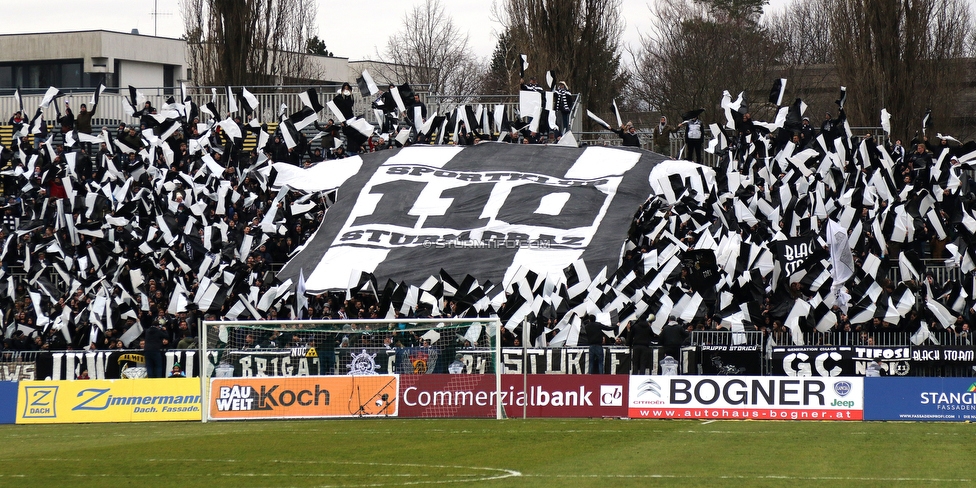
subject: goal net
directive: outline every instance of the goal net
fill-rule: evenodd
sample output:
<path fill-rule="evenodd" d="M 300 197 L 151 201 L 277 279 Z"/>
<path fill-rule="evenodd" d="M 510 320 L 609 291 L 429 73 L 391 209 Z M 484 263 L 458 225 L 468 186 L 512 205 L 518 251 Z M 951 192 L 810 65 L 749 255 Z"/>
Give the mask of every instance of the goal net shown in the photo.
<path fill-rule="evenodd" d="M 417 391 L 409 385 L 443 385 L 450 391 L 471 391 L 488 386 L 496 399 L 501 388 L 498 335 L 499 319 L 469 318 L 455 319 L 229 321 L 205 321 L 200 351 L 206 363 L 201 376 L 206 413 L 203 420 L 250 418 L 304 418 L 382 416 L 398 415 L 402 390 Z M 448 416 L 454 414 L 452 402 L 443 402 L 425 410 L 425 416 Z M 487 417 L 501 417 L 497 402 L 491 401 L 477 413 Z"/>

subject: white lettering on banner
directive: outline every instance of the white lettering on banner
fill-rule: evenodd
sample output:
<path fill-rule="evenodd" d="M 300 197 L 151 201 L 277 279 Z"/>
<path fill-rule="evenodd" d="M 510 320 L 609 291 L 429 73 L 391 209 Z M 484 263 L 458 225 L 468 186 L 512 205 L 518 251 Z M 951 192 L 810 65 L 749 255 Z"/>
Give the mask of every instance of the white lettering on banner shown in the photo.
<path fill-rule="evenodd" d="M 828 352 L 817 355 L 812 366 L 809 362 L 810 356 L 804 353 L 800 352 L 787 354 L 783 360 L 783 368 L 788 376 L 811 376 L 815 367 L 818 376 L 840 376 L 844 370 L 835 364 L 842 360 L 843 356 L 836 352 Z M 827 360 L 833 361 L 833 368 L 827 368 Z"/>
<path fill-rule="evenodd" d="M 0 381 L 22 381 L 35 380 L 35 364 L 31 362 L 21 361 L 14 361 L 16 362 L 4 363 L 0 363 Z"/>
<path fill-rule="evenodd" d="M 792 244 L 785 244 L 783 248 L 785 264 L 784 265 L 784 271 L 786 275 L 792 274 L 795 271 L 803 264 L 803 260 L 811 254 L 813 249 L 810 242 L 802 242 L 804 243 Z"/>
<path fill-rule="evenodd" d="M 545 406 L 590 407 L 594 405 L 593 400 L 594 391 L 588 389 L 584 386 L 580 386 L 578 390 L 562 390 L 550 391 L 540 386 L 531 386 L 527 395 L 523 390 L 516 391 L 514 386 L 505 391 L 500 392 L 501 399 L 500 403 L 504 406 L 525 406 L 528 397 L 528 406 L 539 407 Z M 427 391 L 421 390 L 415 386 L 410 386 L 405 389 L 402 395 L 402 400 L 405 405 L 426 407 L 431 406 L 495 406 L 495 392 L 462 390 L 452 391 Z M 601 392 L 600 406 L 611 406 L 615 399 L 613 391 Z M 616 385 L 620 389 L 616 398 L 623 400 L 622 386 Z M 604 396 L 610 404 L 604 405 Z"/>
<path fill-rule="evenodd" d="M 451 171 L 421 164 L 398 164 L 392 160 L 378 170 L 363 188 L 347 220 L 334 241 L 333 246 L 356 244 L 375 248 L 416 247 L 432 242 L 483 241 L 543 242 L 552 247 L 583 249 L 591 241 L 623 177 L 619 175 L 592 177 L 592 170 L 583 179 L 513 171 Z M 555 199 L 565 203 L 557 209 L 544 203 Z M 526 208 L 537 209 L 532 214 Z"/>
<path fill-rule="evenodd" d="M 306 357 L 295 358 L 285 355 L 278 357 L 266 357 L 246 355 L 239 358 L 238 363 L 241 368 L 242 377 L 290 376 L 310 376 L 314 370 L 317 374 L 319 362 L 319 357 L 306 358 Z"/>
<path fill-rule="evenodd" d="M 888 375 L 891 376 L 907 376 L 911 370 L 911 364 L 907 361 L 889 361 L 880 363 L 880 369 Z M 865 375 L 867 371 L 868 361 L 859 360 L 854 363 L 855 375 Z"/>
<path fill-rule="evenodd" d="M 952 393 L 938 392 L 921 392 L 921 404 L 937 404 L 935 405 L 949 404 L 976 405 L 976 395 L 972 392 L 956 392 Z"/>
<path fill-rule="evenodd" d="M 254 398 L 252 398 L 252 387 L 235 386 L 229 387 L 223 386 L 219 388 L 219 394 L 216 400 L 218 411 L 247 411 L 252 409 Z"/>
<path fill-rule="evenodd" d="M 862 360 L 866 359 L 871 360 L 877 359 L 890 360 L 909 360 L 911 357 L 910 347 L 887 348 L 881 347 L 854 347 L 854 360 Z"/>
<path fill-rule="evenodd" d="M 50 380 L 75 380 L 83 370 L 87 370 L 91 379 L 118 379 L 119 376 L 110 377 L 106 374 L 113 360 L 130 354 L 143 355 L 143 350 L 121 350 L 117 351 L 98 351 L 94 352 L 78 351 L 56 351 L 50 353 L 51 363 Z M 189 349 L 173 349 L 165 352 L 164 357 L 166 362 L 165 370 L 169 371 L 176 362 L 180 363 L 184 373 L 187 377 L 196 377 L 198 373 L 196 366 L 196 357 L 197 351 Z M 208 367 L 208 373 L 212 375 L 213 367 L 212 362 Z M 209 353 L 212 361 L 218 353 Z"/>

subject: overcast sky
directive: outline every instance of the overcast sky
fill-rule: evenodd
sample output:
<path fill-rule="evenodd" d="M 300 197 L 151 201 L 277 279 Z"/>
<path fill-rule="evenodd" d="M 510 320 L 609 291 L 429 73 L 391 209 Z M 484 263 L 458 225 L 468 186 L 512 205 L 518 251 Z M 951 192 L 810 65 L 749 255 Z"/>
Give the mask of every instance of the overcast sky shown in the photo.
<path fill-rule="evenodd" d="M 0 27 L 1 34 L 101 29 L 124 32 L 138 29 L 143 35 L 153 35 L 155 28 L 159 36 L 179 38 L 183 32 L 178 0 L 44 0 L 10 1 L 4 0 L 3 15 L 6 20 Z M 318 35 L 335 55 L 352 59 L 378 59 L 377 50 L 382 52 L 390 34 L 402 29 L 404 15 L 415 6 L 424 4 L 424 0 L 392 0 L 350 1 L 318 0 Z M 488 58 L 495 45 L 495 35 L 499 28 L 491 13 L 492 0 L 443 0 L 446 11 L 457 25 L 468 32 L 474 53 L 481 58 Z M 645 0 L 625 0 L 622 7 L 626 28 L 623 38 L 624 45 L 639 45 L 640 33 L 650 29 L 650 13 Z M 157 3 L 159 14 L 157 27 L 152 14 Z M 775 6 L 791 0 L 772 0 Z"/>

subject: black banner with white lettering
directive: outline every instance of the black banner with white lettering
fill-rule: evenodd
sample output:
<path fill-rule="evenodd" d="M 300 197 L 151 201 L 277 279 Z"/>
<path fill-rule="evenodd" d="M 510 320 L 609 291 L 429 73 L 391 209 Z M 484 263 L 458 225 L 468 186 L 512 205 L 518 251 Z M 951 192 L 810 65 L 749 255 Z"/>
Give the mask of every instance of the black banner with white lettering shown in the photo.
<path fill-rule="evenodd" d="M 303 269 L 308 293 L 348 288 L 350 277 L 367 271 L 382 280 L 419 284 L 442 269 L 452 276 L 472 276 L 497 283 L 521 265 L 531 264 L 559 270 L 582 258 L 593 275 L 604 266 L 614 269 L 620 256 L 621 236 L 626 236 L 634 210 L 647 199 L 650 167 L 664 158 L 653 153 L 601 147 L 580 148 L 489 143 L 465 147 L 411 147 L 365 155 L 359 171 L 343 183 L 318 232 L 278 275 L 279 280 L 296 280 Z"/>
<path fill-rule="evenodd" d="M 76 379 L 86 370 L 90 379 L 118 379 L 130 377 L 144 377 L 144 370 L 136 374 L 144 365 L 143 350 L 89 351 L 46 351 L 38 352 L 35 364 L 35 379 L 65 380 Z M 164 353 L 164 373 L 168 376 L 175 363 L 179 363 L 186 377 L 198 377 L 200 369 L 199 352 L 195 350 L 169 350 Z M 137 368 L 131 374 L 125 374 L 129 368 Z"/>
<path fill-rule="evenodd" d="M 702 345 L 698 347 L 699 363 L 701 367 L 700 374 L 709 375 L 762 375 L 762 350 L 759 344 L 744 344 L 742 345 Z"/>
<path fill-rule="evenodd" d="M 964 346 L 912 346 L 911 351 L 911 358 L 913 363 L 918 363 L 919 366 L 951 364 L 956 365 L 969 365 L 976 364 L 976 350 L 970 345 Z"/>
<path fill-rule="evenodd" d="M 802 237 L 796 237 L 775 242 L 775 248 L 776 256 L 782 267 L 784 276 L 788 276 L 797 270 L 808 256 L 815 251 L 813 239 Z"/>
<path fill-rule="evenodd" d="M 454 356 L 446 358 L 436 349 L 412 347 L 395 349 L 377 348 L 338 348 L 330 369 L 325 358 L 312 351 L 301 356 L 287 350 L 264 350 L 234 351 L 224 356 L 223 365 L 228 370 L 222 374 L 218 366 L 217 376 L 224 374 L 241 377 L 260 376 L 301 376 L 319 374 L 349 374 L 354 370 L 359 374 L 418 374 L 449 373 L 453 362 L 461 374 L 494 374 L 494 351 L 489 349 L 459 349 Z M 525 350 L 516 348 L 503 348 L 502 357 L 503 374 L 521 374 L 524 370 L 531 374 L 586 374 L 588 370 L 589 352 L 587 347 L 571 348 L 530 348 Z M 618 347 L 606 347 L 604 357 L 604 370 L 606 374 L 630 374 L 630 349 Z M 660 348 L 652 347 L 652 374 L 658 374 L 659 362 L 663 358 Z"/>
<path fill-rule="evenodd" d="M 855 366 L 853 358 L 853 348 L 849 346 L 777 346 L 772 348 L 771 361 L 773 375 L 784 376 L 855 376 Z"/>

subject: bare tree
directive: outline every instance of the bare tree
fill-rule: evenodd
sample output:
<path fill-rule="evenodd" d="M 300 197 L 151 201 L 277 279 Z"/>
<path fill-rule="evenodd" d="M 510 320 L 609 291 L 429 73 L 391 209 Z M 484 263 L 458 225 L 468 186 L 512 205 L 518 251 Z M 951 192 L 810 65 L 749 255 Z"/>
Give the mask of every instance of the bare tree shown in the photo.
<path fill-rule="evenodd" d="M 518 70 L 514 68 L 513 62 L 520 52 L 528 55 L 531 73 L 541 76 L 546 70 L 555 70 L 559 80 L 566 81 L 571 91 L 579 93 L 585 106 L 604 108 L 619 95 L 626 83 L 629 73 L 622 69 L 620 39 L 623 29 L 620 7 L 621 0 L 505 0 L 496 5 L 495 13 L 502 23 L 508 45 L 503 46 L 503 61 L 498 68 L 505 70 L 494 77 L 508 76 L 509 93 L 517 89 Z"/>
<path fill-rule="evenodd" d="M 385 67 L 388 72 L 382 74 L 388 79 L 420 85 L 429 85 L 430 92 L 448 95 L 468 95 L 474 87 L 472 82 L 480 78 L 481 69 L 478 62 L 470 52 L 468 37 L 445 12 L 440 0 L 427 0 L 424 4 L 416 7 L 404 15 L 402 30 L 394 34 L 388 39 L 384 59 L 389 62 Z"/>
<path fill-rule="evenodd" d="M 919 121 L 927 108 L 932 108 L 936 121 L 948 119 L 958 95 L 965 86 L 958 79 L 959 60 L 966 55 L 967 43 L 974 29 L 971 6 L 963 0 L 849 0 L 833 4 L 831 29 L 835 44 L 834 58 L 838 74 L 849 86 L 849 115 L 859 120 L 876 121 L 883 107 L 893 114 L 892 129 L 895 134 L 909 136 L 920 128 Z"/>
<path fill-rule="evenodd" d="M 880 110 L 885 107 L 892 115 L 892 130 L 895 137 L 908 138 L 921 129 L 920 121 L 927 108 L 931 108 L 938 130 L 964 136 L 972 134 L 972 104 L 967 105 L 960 95 L 966 88 L 966 73 L 976 52 L 976 30 L 971 3 L 961 0 L 809 0 L 791 3 L 783 13 L 768 17 L 765 23 L 772 37 L 784 49 L 779 68 L 781 74 L 790 79 L 789 92 L 805 99 L 812 107 L 832 109 L 838 85 L 848 86 L 847 112 L 852 124 L 875 125 L 879 123 Z"/>
<path fill-rule="evenodd" d="M 724 90 L 729 90 L 734 97 L 739 91 L 764 94 L 768 88 L 770 79 L 769 73 L 777 58 L 778 47 L 758 23 L 758 14 L 755 8 L 739 8 L 724 11 L 721 5 L 689 0 L 659 0 L 652 9 L 654 24 L 653 34 L 643 37 L 643 46 L 633 53 L 635 69 L 631 92 L 645 107 L 674 117 L 690 109 L 707 108 L 706 118 L 714 118 Z M 758 101 L 764 101 L 764 95 Z"/>
<path fill-rule="evenodd" d="M 517 86 L 518 76 L 519 71 L 516 63 L 520 62 L 518 50 L 511 40 L 511 35 L 505 30 L 498 37 L 495 49 L 488 63 L 488 68 L 483 81 L 482 89 L 483 93 L 500 95 L 513 93 Z"/>
<path fill-rule="evenodd" d="M 288 81 L 297 82 L 314 79 L 317 75 L 310 64 L 303 62 L 302 54 L 315 31 L 316 3 L 312 0 L 181 0 L 181 10 L 194 78 L 199 84 L 238 85 L 278 84 Z"/>

